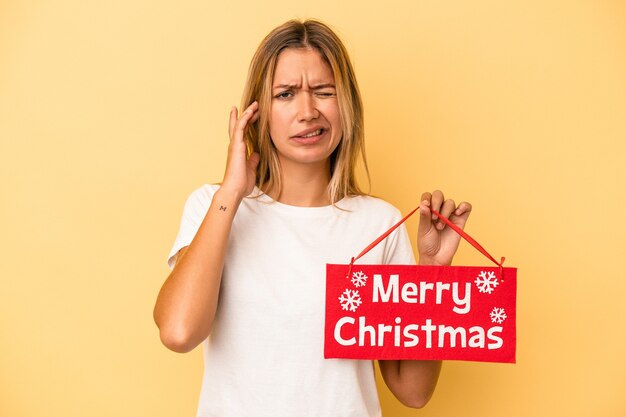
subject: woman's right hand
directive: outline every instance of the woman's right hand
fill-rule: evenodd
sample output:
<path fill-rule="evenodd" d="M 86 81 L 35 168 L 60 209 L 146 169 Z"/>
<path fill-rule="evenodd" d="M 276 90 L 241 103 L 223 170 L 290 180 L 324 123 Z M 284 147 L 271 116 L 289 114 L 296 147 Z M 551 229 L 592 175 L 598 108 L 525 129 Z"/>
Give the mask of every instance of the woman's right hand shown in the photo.
<path fill-rule="evenodd" d="M 232 108 L 230 113 L 229 130 L 230 142 L 225 173 L 221 189 L 230 191 L 234 193 L 240 201 L 252 192 L 254 188 L 256 180 L 256 169 L 260 158 L 258 153 L 254 152 L 249 156 L 246 142 L 245 141 L 245 132 L 249 124 L 253 123 L 257 120 L 259 115 L 258 108 L 258 102 L 255 101 L 247 107 L 239 118 L 236 106 Z"/>
<path fill-rule="evenodd" d="M 217 309 L 224 264 L 232 225 L 238 205 L 254 188 L 259 155 L 254 153 L 248 157 L 244 134 L 247 127 L 258 119 L 258 105 L 255 101 L 242 113 L 240 119 L 236 108 L 231 109 L 229 129 L 230 139 L 226 169 L 222 185 L 212 198 L 211 204 L 196 234 L 189 246 L 180 250 L 178 254 L 176 264 L 160 291 L 154 310 L 154 319 L 159 328 L 161 340 L 169 348 L 177 352 L 187 352 L 193 349 L 210 335 Z"/>

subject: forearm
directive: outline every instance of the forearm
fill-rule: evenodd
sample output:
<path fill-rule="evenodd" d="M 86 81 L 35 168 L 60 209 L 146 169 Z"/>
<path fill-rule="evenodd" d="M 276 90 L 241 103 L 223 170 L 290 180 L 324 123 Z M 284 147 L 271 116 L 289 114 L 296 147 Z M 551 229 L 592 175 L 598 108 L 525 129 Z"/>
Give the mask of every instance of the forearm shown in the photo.
<path fill-rule="evenodd" d="M 405 405 L 414 408 L 421 408 L 427 404 L 434 392 L 438 379 L 442 365 L 442 361 L 410 360 L 394 360 L 384 361 L 380 360 L 379 363 L 382 375 L 385 382 L 396 398 Z"/>
<path fill-rule="evenodd" d="M 442 365 L 442 361 L 410 360 L 392 360 L 384 361 L 380 360 L 379 364 L 383 378 L 386 384 L 399 401 L 410 407 L 421 408 L 429 401 L 433 394 L 436 386 Z M 433 206 L 434 210 L 440 210 L 443 203 L 443 211 L 448 217 L 454 208 L 454 203 L 443 202 L 443 196 L 441 192 L 436 192 L 432 202 L 430 193 L 422 194 L 420 213 L 420 224 L 418 233 L 419 265 L 450 265 L 458 243 L 458 236 L 453 236 L 455 240 L 451 243 L 441 240 L 442 225 L 435 225 L 429 207 Z M 444 232 L 449 234 L 450 230 Z"/>
<path fill-rule="evenodd" d="M 191 350 L 208 337 L 211 330 L 217 306 L 222 273 L 230 232 L 235 214 L 240 203 L 240 197 L 224 189 L 219 189 L 215 194 L 205 217 L 190 245 L 180 253 L 174 268 L 165 282 L 158 296 L 154 311 L 154 319 L 160 331 L 161 340 L 169 348 L 178 352 L 186 352 Z"/>

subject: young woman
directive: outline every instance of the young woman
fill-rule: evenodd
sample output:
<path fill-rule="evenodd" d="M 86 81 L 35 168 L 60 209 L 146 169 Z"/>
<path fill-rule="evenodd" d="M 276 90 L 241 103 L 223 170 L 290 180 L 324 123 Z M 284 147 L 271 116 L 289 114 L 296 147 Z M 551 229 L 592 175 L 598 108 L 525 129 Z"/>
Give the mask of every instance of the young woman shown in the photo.
<path fill-rule="evenodd" d="M 244 111 L 239 115 L 236 107 L 230 111 L 230 142 L 226 171 L 221 185 L 206 185 L 193 192 L 186 203 L 179 233 L 167 261 L 173 269 L 162 288 L 153 313 L 163 343 L 173 351 L 188 352 L 203 342 L 205 371 L 197 416 L 270 416 L 275 417 L 380 416 L 372 361 L 323 359 L 325 268 L 326 263 L 345 263 L 401 218 L 399 212 L 388 203 L 366 195 L 357 186 L 354 170 L 359 155 L 364 159 L 362 103 L 353 70 L 344 46 L 332 30 L 318 21 L 290 21 L 273 30 L 261 43 L 252 61 L 243 98 Z M 450 264 L 461 238 L 430 213 L 430 206 L 463 228 L 472 208 L 467 202 L 457 205 L 437 191 L 422 194 L 418 235 L 419 262 L 423 264 Z M 432 395 L 442 363 L 438 361 L 380 361 L 381 374 L 391 391 L 405 405 L 422 408 Z M 364 264 L 411 264 L 415 262 L 405 227 L 400 228 L 360 260 Z"/>

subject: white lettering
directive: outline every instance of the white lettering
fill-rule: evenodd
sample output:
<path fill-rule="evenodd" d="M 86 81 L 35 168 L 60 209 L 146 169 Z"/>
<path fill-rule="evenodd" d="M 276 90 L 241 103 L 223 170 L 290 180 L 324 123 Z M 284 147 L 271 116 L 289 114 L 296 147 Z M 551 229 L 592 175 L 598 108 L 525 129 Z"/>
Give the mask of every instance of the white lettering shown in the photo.
<path fill-rule="evenodd" d="M 379 324 L 378 327 L 378 333 L 379 331 L 378 338 L 378 346 L 383 346 L 384 344 L 385 333 L 391 333 L 392 331 L 392 326 L 390 325 Z"/>
<path fill-rule="evenodd" d="M 401 317 L 395 317 L 394 324 L 379 323 L 367 324 L 366 316 L 359 316 L 358 321 L 358 330 L 352 327 L 347 329 L 345 325 L 353 325 L 357 324 L 357 318 L 343 317 L 337 321 L 334 330 L 335 341 L 342 346 L 352 346 L 383 347 L 387 341 L 387 346 L 403 347 L 408 348 L 418 346 L 420 341 L 419 329 L 423 332 L 425 339 L 425 348 L 429 349 L 433 348 L 433 339 L 436 338 L 437 348 L 465 348 L 482 349 L 486 347 L 490 350 L 498 349 L 503 346 L 504 341 L 501 335 L 504 327 L 498 326 L 487 329 L 480 326 L 474 326 L 469 328 L 444 325 L 433 325 L 432 319 L 426 319 L 422 326 L 414 323 L 403 325 Z M 358 336 L 347 338 L 341 335 L 354 334 L 358 331 Z"/>
<path fill-rule="evenodd" d="M 432 283 L 420 282 L 420 303 L 425 305 L 426 301 L 426 291 L 429 290 L 433 290 L 434 286 L 434 283 Z"/>
<path fill-rule="evenodd" d="M 334 337 L 337 342 L 343 346 L 350 346 L 356 344 L 356 339 L 353 337 L 347 340 L 342 338 L 341 333 L 341 328 L 345 323 L 354 324 L 355 322 L 354 318 L 348 317 L 344 317 L 337 321 L 335 326 L 334 333 Z"/>
<path fill-rule="evenodd" d="M 441 304 L 442 302 L 442 296 L 443 290 L 449 290 L 450 288 L 450 284 L 448 283 L 437 282 L 436 293 L 436 304 Z"/>
<path fill-rule="evenodd" d="M 433 291 L 435 299 L 435 304 L 439 305 L 444 302 L 446 292 L 451 293 L 452 300 L 454 304 L 453 311 L 458 314 L 467 314 L 471 309 L 471 296 L 472 282 L 465 283 L 464 294 L 460 294 L 461 289 L 458 282 L 451 283 L 439 282 L 428 282 L 422 281 L 418 283 L 412 282 L 406 282 L 400 289 L 399 274 L 390 275 L 386 285 L 381 274 L 374 274 L 373 283 L 372 302 L 379 302 L 386 303 L 388 302 L 399 303 L 401 298 L 403 303 L 412 304 L 426 304 L 429 300 L 428 291 Z"/>
<path fill-rule="evenodd" d="M 432 346 L 432 332 L 436 329 L 436 325 L 432 325 L 432 320 L 430 319 L 426 319 L 426 324 L 422 326 L 422 328 L 426 333 L 426 348 L 431 348 Z"/>
<path fill-rule="evenodd" d="M 364 346 L 365 334 L 368 333 L 370 337 L 370 346 L 375 346 L 376 331 L 374 327 L 365 324 L 365 317 L 361 316 L 359 319 L 359 346 Z"/>
<path fill-rule="evenodd" d="M 419 341 L 419 340 L 418 336 L 411 332 L 414 330 L 416 331 L 419 329 L 419 325 L 414 324 L 410 324 L 405 327 L 403 331 L 403 335 L 405 338 L 412 339 L 409 341 L 405 341 L 404 343 L 404 347 L 413 347 L 418 345 Z"/>
<path fill-rule="evenodd" d="M 498 326 L 496 326 L 489 329 L 487 335 L 489 339 L 496 343 L 489 343 L 488 345 L 488 349 L 492 350 L 501 348 L 503 345 L 503 340 L 499 336 L 495 336 L 494 333 L 498 332 L 498 333 L 502 332 L 503 328 L 504 327 Z"/>
<path fill-rule="evenodd" d="M 471 288 L 471 283 L 466 283 L 465 293 L 463 299 L 459 298 L 459 288 L 458 282 L 454 282 L 453 287 L 452 294 L 455 305 L 453 311 L 459 314 L 467 314 L 470 310 Z M 462 308 L 458 308 L 458 306 L 465 306 Z"/>
<path fill-rule="evenodd" d="M 395 320 L 396 326 L 394 326 L 394 346 L 399 347 L 400 345 L 401 328 L 400 324 L 401 322 L 401 318 L 396 316 Z"/>
<path fill-rule="evenodd" d="M 479 326 L 473 326 L 469 330 L 471 336 L 468 342 L 468 346 L 472 348 L 484 348 L 485 344 L 485 332 L 483 328 Z"/>
<path fill-rule="evenodd" d="M 466 348 L 466 333 L 465 328 L 461 327 L 455 328 L 451 326 L 439 325 L 439 336 L 438 347 L 445 347 L 445 335 L 448 334 L 450 335 L 450 347 L 456 347 L 456 335 L 460 336 L 461 347 Z"/>
<path fill-rule="evenodd" d="M 404 302 L 409 303 L 417 303 L 417 299 L 418 289 L 417 284 L 416 284 L 412 282 L 407 282 L 402 288 L 401 293 L 401 297 Z"/>
<path fill-rule="evenodd" d="M 393 303 L 398 303 L 399 301 L 398 289 L 399 283 L 399 275 L 390 275 L 388 286 L 385 291 L 382 281 L 382 277 L 379 273 L 374 275 L 373 293 L 373 297 L 372 302 L 379 302 L 379 296 L 382 303 L 383 302 L 388 302 L 391 297 Z"/>

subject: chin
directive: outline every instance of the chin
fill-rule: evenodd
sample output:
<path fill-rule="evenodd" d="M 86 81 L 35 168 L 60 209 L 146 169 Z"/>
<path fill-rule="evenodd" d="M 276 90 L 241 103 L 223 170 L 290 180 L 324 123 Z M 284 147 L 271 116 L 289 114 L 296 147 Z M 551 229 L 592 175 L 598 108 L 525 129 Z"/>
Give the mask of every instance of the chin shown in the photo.
<path fill-rule="evenodd" d="M 307 165 L 324 164 L 328 163 L 330 159 L 330 154 L 323 153 L 325 154 L 302 154 L 286 156 L 280 158 L 281 160 L 285 160 L 285 162 L 289 161 L 291 163 Z"/>

